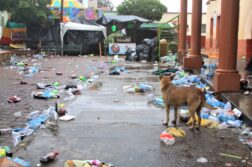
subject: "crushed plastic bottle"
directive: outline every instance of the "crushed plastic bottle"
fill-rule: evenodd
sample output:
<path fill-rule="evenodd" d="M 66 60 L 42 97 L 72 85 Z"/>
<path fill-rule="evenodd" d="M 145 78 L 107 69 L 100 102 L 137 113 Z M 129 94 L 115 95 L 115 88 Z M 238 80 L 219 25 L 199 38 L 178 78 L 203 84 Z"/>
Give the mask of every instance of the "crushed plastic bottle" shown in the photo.
<path fill-rule="evenodd" d="M 40 111 L 34 111 L 30 113 L 27 117 L 28 120 L 31 120 L 37 117 L 43 113 Z"/>
<path fill-rule="evenodd" d="M 49 163 L 55 160 L 56 158 L 59 154 L 57 151 L 54 151 L 44 156 L 40 159 L 40 163 L 44 165 Z"/>
<path fill-rule="evenodd" d="M 12 142 L 15 148 L 19 143 L 21 143 L 21 137 L 20 133 L 16 132 L 12 132 Z"/>
<path fill-rule="evenodd" d="M 160 136 L 160 140 L 167 145 L 171 145 L 175 144 L 175 140 L 174 136 L 173 136 L 166 131 L 163 131 Z"/>
<path fill-rule="evenodd" d="M 232 127 L 236 128 L 240 128 L 242 124 L 242 121 L 238 120 L 231 120 L 227 121 L 228 122 L 226 123 Z"/>

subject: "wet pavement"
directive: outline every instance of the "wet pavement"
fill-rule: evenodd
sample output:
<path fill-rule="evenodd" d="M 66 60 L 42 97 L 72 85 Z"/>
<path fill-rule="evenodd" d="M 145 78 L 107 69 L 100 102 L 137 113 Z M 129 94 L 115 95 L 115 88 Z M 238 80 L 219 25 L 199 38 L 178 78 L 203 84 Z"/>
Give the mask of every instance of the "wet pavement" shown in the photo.
<path fill-rule="evenodd" d="M 70 114 L 77 116 L 75 120 L 68 122 L 60 122 L 60 128 L 58 133 L 54 133 L 47 129 L 39 129 L 33 137 L 29 140 L 25 140 L 21 147 L 15 154 L 15 156 L 20 156 L 29 161 L 35 166 L 39 161 L 40 157 L 53 150 L 58 150 L 60 154 L 57 160 L 48 166 L 51 167 L 61 167 L 66 160 L 75 159 L 81 160 L 94 159 L 98 159 L 105 162 L 112 162 L 115 166 L 126 167 L 137 166 L 154 167 L 168 167 L 221 166 L 225 166 L 225 163 L 231 163 L 235 166 L 247 166 L 239 160 L 220 156 L 220 153 L 230 154 L 240 156 L 246 158 L 251 162 L 251 150 L 246 146 L 242 144 L 238 141 L 238 129 L 233 129 L 223 130 L 202 128 L 200 132 L 190 132 L 186 124 L 179 124 L 186 132 L 186 138 L 176 138 L 176 142 L 173 146 L 168 146 L 160 142 L 159 135 L 166 129 L 161 123 L 164 119 L 165 114 L 164 110 L 147 104 L 147 97 L 149 93 L 145 94 L 131 94 L 123 92 L 122 87 L 125 85 L 134 84 L 147 81 L 153 86 L 155 95 L 160 95 L 159 84 L 159 80 L 157 76 L 152 76 L 150 65 L 134 63 L 130 63 L 128 73 L 123 73 L 119 76 L 109 76 L 107 67 L 96 82 L 101 82 L 103 86 L 94 89 L 92 85 L 84 91 L 82 95 L 78 97 L 72 102 L 67 104 L 67 109 Z M 64 75 L 56 79 L 66 83 L 72 73 L 81 73 L 85 66 L 89 66 L 100 61 L 111 61 L 105 58 L 85 58 L 81 57 L 73 58 L 65 57 L 63 58 L 53 58 L 45 64 L 44 68 L 53 64 L 57 64 L 57 70 L 53 70 L 49 73 L 36 75 L 32 82 L 38 81 L 43 75 L 51 81 L 55 80 L 55 71 L 62 71 Z M 22 93 L 26 95 L 22 103 L 15 104 L 17 109 L 13 109 L 12 113 L 25 105 L 29 107 L 24 111 L 31 111 L 35 106 L 40 107 L 52 104 L 58 100 L 39 101 L 32 99 L 24 88 Z M 6 75 L 12 81 L 9 85 L 7 80 L 5 89 L 10 85 L 9 91 L 5 90 L 5 95 L 9 94 L 10 90 L 15 87 L 17 81 L 12 76 Z M 199 157 L 204 157 L 208 159 L 208 163 L 202 165 L 196 161 Z M 81 66 L 77 72 L 71 69 L 77 65 Z M 4 108 L 6 113 L 11 107 Z M 1 96 L 1 103 L 6 98 Z"/>

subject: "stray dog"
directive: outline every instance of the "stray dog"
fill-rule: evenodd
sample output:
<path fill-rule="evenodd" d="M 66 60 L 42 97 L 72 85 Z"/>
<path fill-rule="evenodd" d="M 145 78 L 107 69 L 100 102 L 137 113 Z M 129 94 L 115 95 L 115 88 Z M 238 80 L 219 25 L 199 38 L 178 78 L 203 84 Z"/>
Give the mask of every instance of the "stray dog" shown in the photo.
<path fill-rule="evenodd" d="M 174 120 L 171 122 L 176 125 L 177 117 L 177 111 L 179 107 L 185 104 L 188 105 L 189 111 L 191 116 L 193 120 L 193 124 L 191 128 L 193 130 L 195 126 L 196 122 L 195 112 L 197 114 L 198 118 L 198 127 L 195 129 L 199 130 L 200 129 L 201 121 L 201 117 L 200 115 L 202 107 L 205 107 L 211 109 L 215 109 L 206 103 L 206 101 L 205 96 L 203 91 L 193 86 L 188 87 L 184 86 L 178 87 L 172 84 L 172 81 L 175 75 L 176 74 L 172 74 L 169 76 L 160 76 L 161 91 L 163 96 L 164 104 L 165 102 L 166 114 L 166 120 L 163 124 L 167 126 L 168 126 L 169 120 L 170 107 L 173 106 L 174 108 Z"/>

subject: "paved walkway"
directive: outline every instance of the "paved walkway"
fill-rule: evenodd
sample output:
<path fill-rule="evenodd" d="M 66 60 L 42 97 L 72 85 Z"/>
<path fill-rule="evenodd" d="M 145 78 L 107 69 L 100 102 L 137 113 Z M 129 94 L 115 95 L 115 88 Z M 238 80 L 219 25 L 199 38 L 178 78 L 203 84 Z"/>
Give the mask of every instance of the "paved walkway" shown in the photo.
<path fill-rule="evenodd" d="M 186 132 L 186 138 L 176 138 L 176 143 L 171 146 L 167 146 L 160 142 L 159 137 L 160 133 L 166 128 L 161 125 L 165 115 L 164 110 L 151 106 L 147 105 L 147 94 L 129 94 L 122 91 L 122 86 L 148 81 L 155 89 L 153 93 L 158 96 L 160 95 L 159 84 L 159 78 L 150 74 L 152 68 L 147 64 L 130 63 L 126 65 L 131 69 L 127 73 L 123 73 L 119 76 L 109 76 L 107 67 L 103 72 L 97 82 L 102 82 L 102 87 L 97 89 L 88 89 L 73 102 L 67 105 L 68 113 L 76 116 L 76 120 L 69 122 L 60 122 L 60 128 L 58 133 L 54 133 L 47 129 L 40 129 L 32 139 L 32 141 L 24 141 L 23 147 L 16 152 L 15 156 L 20 156 L 29 161 L 35 166 L 39 162 L 39 158 L 45 154 L 55 149 L 60 152 L 58 159 L 48 167 L 58 167 L 63 166 L 64 162 L 69 159 L 77 159 L 81 160 L 92 159 L 98 159 L 105 162 L 110 162 L 119 167 L 133 167 L 137 166 L 152 167 L 188 167 L 203 166 L 195 161 L 200 157 L 204 157 L 208 159 L 208 163 L 204 166 L 225 166 L 225 163 L 231 163 L 235 166 L 242 166 L 241 160 L 219 156 L 222 153 L 231 154 L 251 158 L 251 152 L 247 146 L 241 144 L 238 140 L 238 130 L 234 129 L 222 130 L 202 128 L 201 132 L 191 132 L 185 124 L 179 124 Z M 68 72 L 73 70 L 62 62 L 70 61 L 73 65 L 74 63 L 86 62 L 88 66 L 91 62 L 107 61 L 111 60 L 97 58 L 95 59 L 76 57 L 73 62 L 68 58 L 54 58 L 46 64 L 57 63 L 57 69 L 63 66 Z M 58 76 L 50 75 L 49 76 L 55 79 Z M 43 78 L 41 73 L 36 77 Z M 51 100 L 46 103 L 53 103 Z M 63 78 L 57 78 L 58 80 Z"/>

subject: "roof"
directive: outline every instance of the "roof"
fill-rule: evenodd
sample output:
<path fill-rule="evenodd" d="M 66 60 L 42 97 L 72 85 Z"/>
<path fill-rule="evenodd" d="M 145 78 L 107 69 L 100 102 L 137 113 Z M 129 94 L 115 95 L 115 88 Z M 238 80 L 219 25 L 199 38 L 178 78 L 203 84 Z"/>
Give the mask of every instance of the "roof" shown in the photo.
<path fill-rule="evenodd" d="M 162 28 L 167 29 L 176 28 L 173 24 L 169 23 L 143 23 L 140 27 L 140 29 L 149 29 L 158 28 Z"/>
<path fill-rule="evenodd" d="M 91 25 L 78 23 L 72 22 L 68 22 L 62 25 L 64 26 L 62 26 L 63 30 L 62 35 L 64 36 L 67 31 L 70 30 L 88 31 L 99 31 L 103 32 L 104 37 L 108 36 L 106 34 L 106 28 L 102 26 L 98 25 Z"/>
<path fill-rule="evenodd" d="M 144 23 L 149 22 L 151 21 L 137 16 L 131 15 L 105 15 L 107 16 L 102 15 L 104 16 L 100 18 L 97 22 L 103 25 L 106 25 L 112 22 L 118 22 L 122 23 L 135 21 Z"/>

